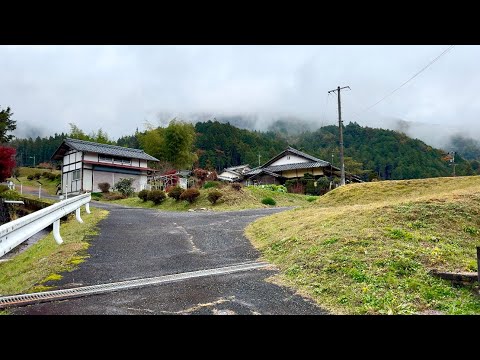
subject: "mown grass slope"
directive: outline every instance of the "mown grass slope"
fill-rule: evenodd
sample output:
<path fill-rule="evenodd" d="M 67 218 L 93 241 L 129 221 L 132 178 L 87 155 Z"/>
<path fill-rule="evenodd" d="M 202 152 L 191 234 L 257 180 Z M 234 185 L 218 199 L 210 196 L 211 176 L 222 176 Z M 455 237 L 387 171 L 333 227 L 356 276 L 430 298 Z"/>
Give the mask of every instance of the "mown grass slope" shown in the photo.
<path fill-rule="evenodd" d="M 97 223 L 108 215 L 108 211 L 91 207 L 91 214 L 82 213 L 83 224 L 78 223 L 73 215 L 69 216 L 69 220 L 61 225 L 60 232 L 64 242 L 60 246 L 55 242 L 52 232 L 23 252 L 17 255 L 8 261 L 0 263 L 0 295 L 9 295 L 27 292 L 47 290 L 49 288 L 44 284 L 52 280 L 57 280 L 62 277 L 57 273 L 71 270 L 88 256 L 85 250 L 89 247 L 89 239 L 98 233 Z"/>
<path fill-rule="evenodd" d="M 255 246 L 263 253 L 263 257 L 277 265 L 282 270 L 276 280 L 292 286 L 314 299 L 322 306 L 334 313 L 363 314 L 410 314 L 435 311 L 448 314 L 480 314 L 480 299 L 477 286 L 453 286 L 450 282 L 433 277 L 428 272 L 433 269 L 448 271 L 477 271 L 476 256 L 476 246 L 480 245 L 480 176 L 444 178 L 352 184 L 334 190 L 319 199 L 312 207 L 296 209 L 257 220 L 247 228 L 246 234 Z"/>
<path fill-rule="evenodd" d="M 51 170 L 36 168 L 18 167 L 20 174 L 17 181 L 17 179 L 13 177 L 9 178 L 15 185 L 18 192 L 20 192 L 20 184 L 38 189 L 39 183 L 35 180 L 28 180 L 28 175 L 34 175 L 37 173 L 43 174 L 45 172 L 52 173 L 56 175 L 62 172 L 58 170 Z M 38 181 L 42 184 L 42 189 L 51 195 L 56 195 L 57 185 L 60 181 L 58 180 L 50 180 L 42 176 Z"/>

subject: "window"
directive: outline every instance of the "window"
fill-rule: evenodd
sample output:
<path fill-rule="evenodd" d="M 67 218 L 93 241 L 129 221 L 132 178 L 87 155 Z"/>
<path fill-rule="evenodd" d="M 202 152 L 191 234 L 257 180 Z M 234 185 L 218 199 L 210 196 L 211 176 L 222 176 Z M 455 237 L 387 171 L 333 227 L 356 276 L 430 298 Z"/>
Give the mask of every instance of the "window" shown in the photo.
<path fill-rule="evenodd" d="M 74 170 L 72 174 L 72 181 L 80 180 L 80 169 L 76 170 Z"/>
<path fill-rule="evenodd" d="M 110 162 L 112 162 L 112 157 L 104 155 L 99 155 L 99 161 Z"/>
<path fill-rule="evenodd" d="M 287 160 L 290 160 L 290 156 L 287 156 Z"/>

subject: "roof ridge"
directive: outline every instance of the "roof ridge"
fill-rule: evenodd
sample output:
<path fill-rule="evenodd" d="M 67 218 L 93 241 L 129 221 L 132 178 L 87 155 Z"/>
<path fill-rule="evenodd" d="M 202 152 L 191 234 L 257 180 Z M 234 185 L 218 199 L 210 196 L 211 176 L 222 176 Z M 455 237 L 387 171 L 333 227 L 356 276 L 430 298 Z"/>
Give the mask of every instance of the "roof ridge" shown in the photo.
<path fill-rule="evenodd" d="M 84 140 L 72 138 L 66 138 L 65 141 L 68 141 L 81 142 L 98 146 L 103 146 L 108 147 L 121 149 L 125 150 L 125 149 L 133 151 L 140 152 L 144 153 L 144 151 L 145 150 L 126 147 L 115 145 L 100 143 Z"/>

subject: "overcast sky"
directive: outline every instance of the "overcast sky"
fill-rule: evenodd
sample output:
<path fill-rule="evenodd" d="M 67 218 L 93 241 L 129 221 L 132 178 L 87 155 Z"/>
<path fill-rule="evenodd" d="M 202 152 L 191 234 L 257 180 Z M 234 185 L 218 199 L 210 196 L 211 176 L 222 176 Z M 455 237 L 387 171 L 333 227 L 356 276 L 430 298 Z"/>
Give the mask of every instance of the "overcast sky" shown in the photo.
<path fill-rule="evenodd" d="M 336 95 L 327 96 L 327 91 L 340 86 L 350 86 L 352 91 L 342 91 L 342 111 L 345 122 L 356 121 L 362 125 L 391 127 L 390 119 L 401 119 L 416 123 L 418 138 L 431 138 L 433 144 L 442 136 L 464 131 L 472 136 L 480 136 L 480 127 L 478 123 L 480 87 L 480 46 L 458 45 L 396 93 L 367 112 L 360 112 L 399 86 L 440 54 L 449 45 L 437 46 L 363 46 L 205 46 L 0 46 L 0 108 L 10 106 L 17 122 L 16 136 L 42 136 L 69 131 L 68 123 L 73 122 L 86 132 L 102 128 L 113 138 L 134 133 L 135 129 L 143 130 L 145 121 L 158 125 L 159 119 L 176 115 L 187 120 L 191 113 L 203 113 L 212 117 L 224 114 L 258 114 L 258 129 L 275 116 L 291 115 L 316 121 L 319 125 L 333 123 L 337 117 Z"/>

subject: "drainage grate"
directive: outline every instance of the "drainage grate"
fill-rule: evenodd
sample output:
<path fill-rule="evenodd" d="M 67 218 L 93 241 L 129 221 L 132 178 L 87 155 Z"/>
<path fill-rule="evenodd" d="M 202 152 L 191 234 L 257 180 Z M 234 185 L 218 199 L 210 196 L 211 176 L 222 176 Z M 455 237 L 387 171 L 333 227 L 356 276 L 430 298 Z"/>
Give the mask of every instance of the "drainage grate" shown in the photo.
<path fill-rule="evenodd" d="M 67 289 L 41 292 L 28 294 L 24 294 L 0 297 L 0 308 L 30 304 L 84 296 L 124 290 L 152 285 L 157 285 L 194 278 L 238 272 L 251 270 L 268 266 L 270 264 L 263 262 L 256 262 L 252 261 L 239 264 L 217 268 L 181 273 L 149 278 L 139 279 L 103 284 Z"/>

